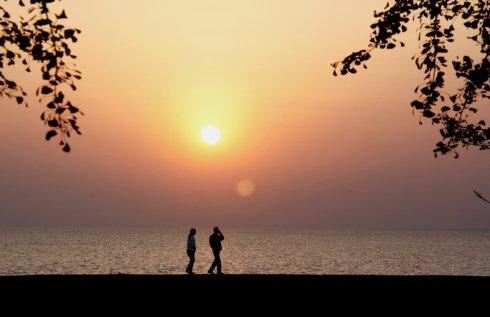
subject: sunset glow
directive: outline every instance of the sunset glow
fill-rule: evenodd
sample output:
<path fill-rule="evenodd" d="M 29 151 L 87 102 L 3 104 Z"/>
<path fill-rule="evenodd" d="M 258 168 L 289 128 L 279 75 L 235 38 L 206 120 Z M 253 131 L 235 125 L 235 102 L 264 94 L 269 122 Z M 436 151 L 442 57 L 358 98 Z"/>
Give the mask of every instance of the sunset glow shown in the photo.
<path fill-rule="evenodd" d="M 333 77 L 330 64 L 368 45 L 374 11 L 384 7 L 387 0 L 253 0 L 247 1 L 211 0 L 103 0 L 65 0 L 58 6 L 68 14 L 67 25 L 80 28 L 82 32 L 73 47 L 77 66 L 84 74 L 75 91 L 66 89 L 67 96 L 86 113 L 80 120 L 82 135 L 71 137 L 72 154 L 60 153 L 58 143 L 45 141 L 46 128 L 39 119 L 43 106 L 34 95 L 42 80 L 38 67 L 28 74 L 21 68 L 4 68 L 8 77 L 19 82 L 29 95 L 29 108 L 19 107 L 14 100 L 0 99 L 0 134 L 5 137 L 0 146 L 2 173 L 0 180 L 0 218 L 3 224 L 26 225 L 112 224 L 179 226 L 214 224 L 224 225 L 328 227 L 333 228 L 486 228 L 490 226 L 488 207 L 473 199 L 473 189 L 490 194 L 489 153 L 480 151 L 463 151 L 458 161 L 448 157 L 434 159 L 432 151 L 439 134 L 428 121 L 421 127 L 409 104 L 417 96 L 413 90 L 424 78 L 410 58 L 420 50 L 415 25 L 397 37 L 407 45 L 393 50 L 376 50 L 367 68 L 345 77 Z M 449 44 L 448 60 L 475 49 L 457 26 L 463 40 Z M 461 83 L 448 74 L 445 86 L 449 88 L 461 87 Z M 480 116 L 490 118 L 489 110 L 481 110 Z M 18 1 L 8 1 L 18 9 Z"/>

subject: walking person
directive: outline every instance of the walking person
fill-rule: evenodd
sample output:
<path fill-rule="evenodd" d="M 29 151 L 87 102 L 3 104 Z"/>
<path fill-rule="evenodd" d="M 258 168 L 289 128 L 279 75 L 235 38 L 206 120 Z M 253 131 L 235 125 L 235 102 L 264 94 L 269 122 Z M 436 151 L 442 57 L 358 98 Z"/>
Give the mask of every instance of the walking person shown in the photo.
<path fill-rule="evenodd" d="M 214 260 L 209 270 L 208 271 L 209 274 L 214 274 L 214 269 L 217 268 L 217 274 L 220 275 L 222 274 L 221 268 L 221 264 L 220 253 L 222 249 L 221 241 L 225 240 L 223 235 L 220 231 L 218 227 L 214 227 L 214 232 L 209 238 L 209 243 L 212 250 L 214 256 Z"/>
<path fill-rule="evenodd" d="M 189 258 L 189 263 L 186 269 L 186 272 L 190 275 L 194 275 L 193 271 L 193 267 L 195 262 L 195 255 L 196 249 L 195 236 L 196 232 L 197 232 L 195 228 L 191 228 L 188 236 L 187 243 L 187 254 Z"/>

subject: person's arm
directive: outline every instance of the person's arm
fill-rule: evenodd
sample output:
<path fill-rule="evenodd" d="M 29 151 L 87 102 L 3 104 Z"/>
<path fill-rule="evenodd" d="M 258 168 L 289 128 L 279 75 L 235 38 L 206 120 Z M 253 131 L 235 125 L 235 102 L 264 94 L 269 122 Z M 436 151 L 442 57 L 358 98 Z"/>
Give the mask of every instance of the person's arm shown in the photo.
<path fill-rule="evenodd" d="M 220 236 L 220 240 L 223 241 L 224 240 L 224 236 L 221 232 L 220 230 L 219 234 Z"/>
<path fill-rule="evenodd" d="M 195 237 L 192 237 L 191 242 L 191 249 L 194 251 L 196 251 L 196 248 Z"/>

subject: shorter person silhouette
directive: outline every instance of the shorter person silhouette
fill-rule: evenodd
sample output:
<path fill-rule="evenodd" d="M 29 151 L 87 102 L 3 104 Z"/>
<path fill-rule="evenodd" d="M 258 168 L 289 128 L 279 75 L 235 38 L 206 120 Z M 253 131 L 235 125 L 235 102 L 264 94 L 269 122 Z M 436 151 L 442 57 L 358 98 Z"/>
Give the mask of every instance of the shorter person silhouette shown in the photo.
<path fill-rule="evenodd" d="M 189 258 L 189 263 L 186 269 L 186 272 L 190 275 L 194 275 L 193 270 L 193 266 L 195 262 L 195 255 L 196 249 L 195 236 L 196 232 L 197 232 L 195 228 L 191 228 L 188 236 L 187 243 L 187 254 Z"/>
<path fill-rule="evenodd" d="M 218 227 L 214 227 L 214 232 L 209 238 L 209 243 L 212 250 L 214 256 L 214 260 L 209 270 L 208 271 L 209 274 L 214 274 L 214 271 L 213 273 L 215 266 L 217 269 L 217 274 L 221 275 L 222 273 L 221 268 L 221 264 L 220 253 L 222 249 L 221 243 L 224 239 L 223 235 L 220 231 Z"/>

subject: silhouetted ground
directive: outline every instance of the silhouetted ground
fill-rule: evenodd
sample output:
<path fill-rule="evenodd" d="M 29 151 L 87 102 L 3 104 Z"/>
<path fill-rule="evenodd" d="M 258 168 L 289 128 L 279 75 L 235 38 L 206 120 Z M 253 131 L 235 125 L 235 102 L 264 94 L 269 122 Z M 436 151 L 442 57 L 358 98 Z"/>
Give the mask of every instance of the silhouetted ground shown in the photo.
<path fill-rule="evenodd" d="M 4 303 L 13 300 L 21 300 L 37 307 L 58 307 L 61 303 L 80 310 L 102 305 L 104 309 L 115 310 L 136 309 L 155 308 L 164 312 L 170 304 L 180 306 L 184 311 L 195 310 L 202 304 L 216 304 L 217 309 L 230 305 L 241 310 L 248 310 L 265 304 L 271 309 L 287 310 L 294 307 L 334 309 L 340 308 L 344 311 L 362 311 L 382 309 L 394 305 L 398 310 L 415 312 L 423 306 L 428 304 L 434 311 L 459 310 L 465 312 L 481 307 L 488 307 L 490 292 L 490 277 L 438 276 L 362 276 L 262 275 L 230 275 L 218 276 L 198 275 L 194 276 L 178 275 L 49 275 L 45 276 L 30 276 L 0 277 L 0 289 Z"/>

